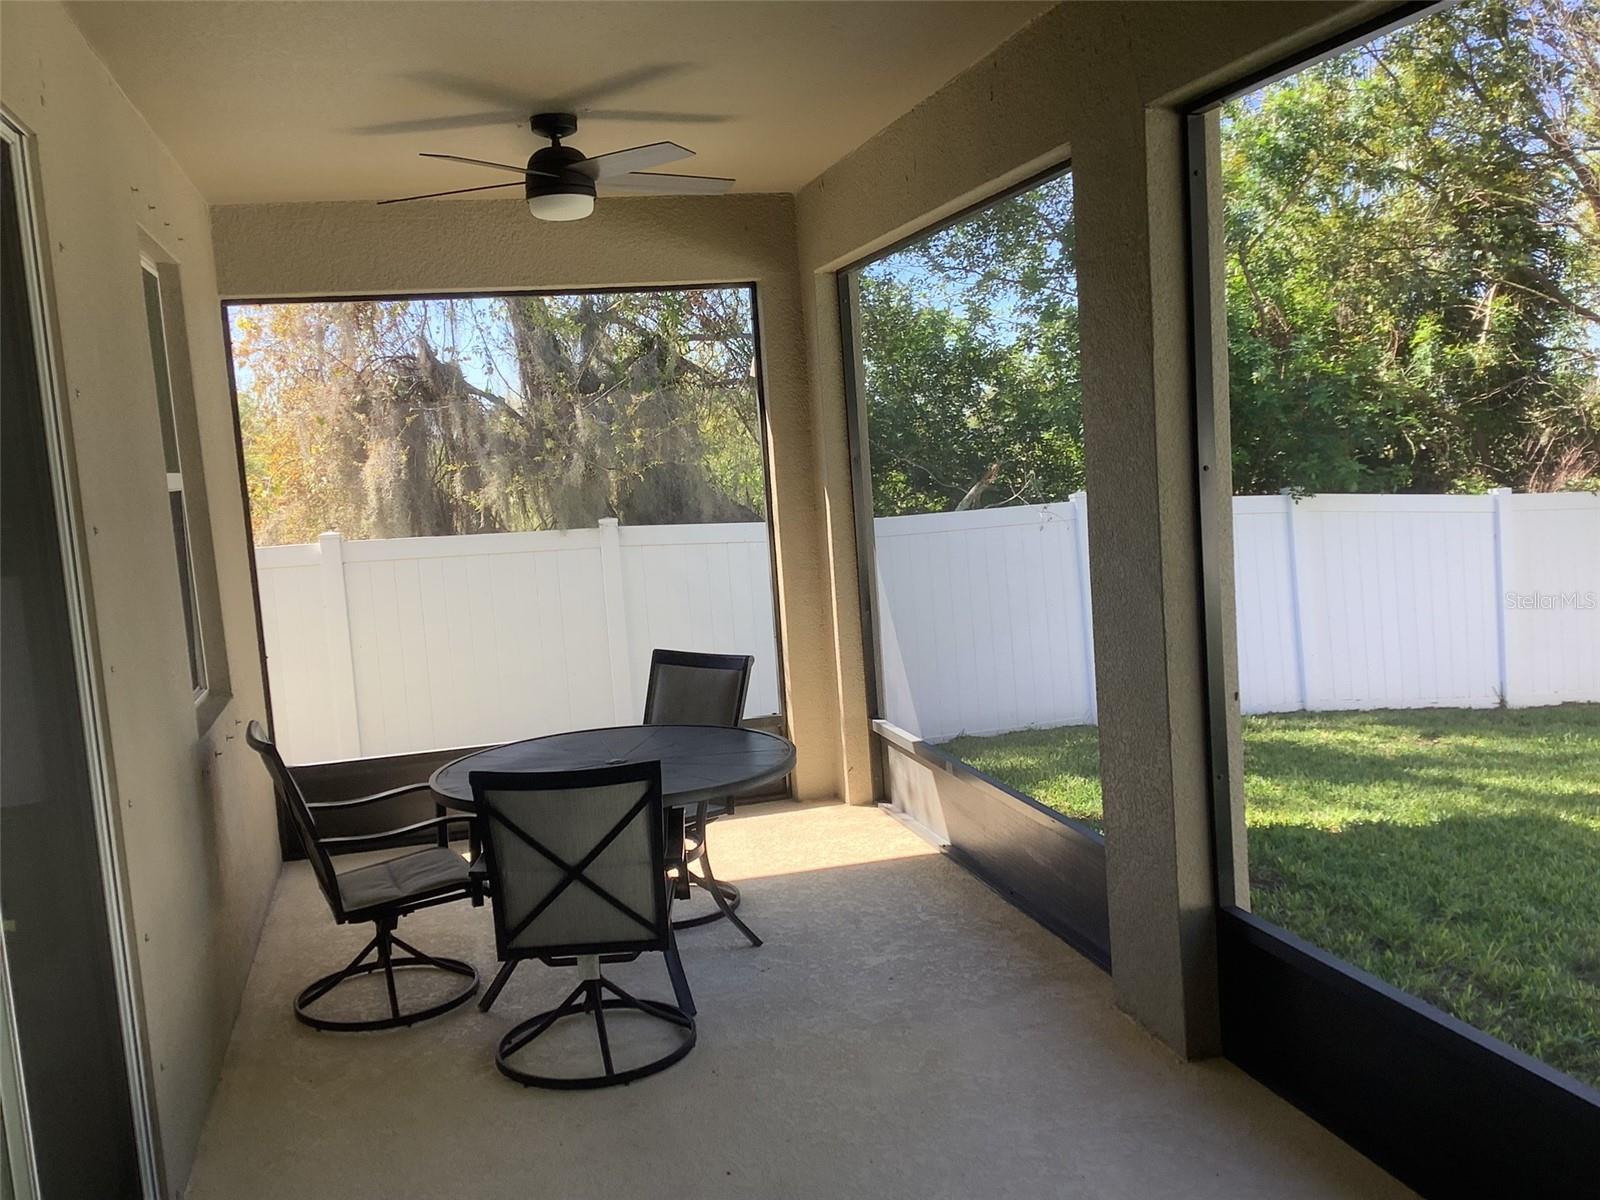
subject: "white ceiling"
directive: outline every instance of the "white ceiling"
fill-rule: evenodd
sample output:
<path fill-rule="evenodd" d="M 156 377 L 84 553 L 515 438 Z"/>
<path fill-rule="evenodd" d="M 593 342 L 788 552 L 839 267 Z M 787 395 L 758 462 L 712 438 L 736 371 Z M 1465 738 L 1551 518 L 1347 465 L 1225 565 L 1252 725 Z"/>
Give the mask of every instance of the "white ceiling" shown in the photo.
<path fill-rule="evenodd" d="M 675 140 L 699 153 L 664 170 L 736 177 L 738 191 L 794 191 L 998 45 L 1049 5 L 1005 2 L 667 3 L 456 2 L 162 2 L 73 3 L 72 14 L 119 82 L 211 202 L 219 203 L 377 198 L 502 181 L 492 171 L 417 158 L 423 150 L 520 163 L 541 144 L 526 127 L 526 113 L 577 107 L 581 127 L 571 143 L 591 155 L 657 140 Z M 482 113 L 501 113 L 494 124 L 471 128 L 462 122 Z M 434 121 L 432 128 L 387 129 L 383 126 Z M 619 120 L 622 112 L 649 114 L 646 119 Z"/>

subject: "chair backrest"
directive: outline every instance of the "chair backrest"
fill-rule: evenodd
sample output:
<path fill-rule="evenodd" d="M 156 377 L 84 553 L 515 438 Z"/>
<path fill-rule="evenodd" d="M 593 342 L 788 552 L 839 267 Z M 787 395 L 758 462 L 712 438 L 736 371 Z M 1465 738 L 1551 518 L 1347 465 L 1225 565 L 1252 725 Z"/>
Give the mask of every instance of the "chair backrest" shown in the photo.
<path fill-rule="evenodd" d="M 469 781 L 480 817 L 499 959 L 665 950 L 669 937 L 660 763 L 648 762 L 559 772 L 470 772 Z"/>
<path fill-rule="evenodd" d="M 719 654 L 657 649 L 653 651 L 643 720 L 644 724 L 685 724 L 737 726 L 742 722 L 753 662 L 753 656 Z"/>
<path fill-rule="evenodd" d="M 336 874 L 329 855 L 317 838 L 315 822 L 301 790 L 266 731 L 257 721 L 251 720 L 246 731 L 247 744 L 261 756 L 273 781 L 280 805 L 314 871 L 318 883 L 336 920 L 343 922 L 343 910 Z"/>

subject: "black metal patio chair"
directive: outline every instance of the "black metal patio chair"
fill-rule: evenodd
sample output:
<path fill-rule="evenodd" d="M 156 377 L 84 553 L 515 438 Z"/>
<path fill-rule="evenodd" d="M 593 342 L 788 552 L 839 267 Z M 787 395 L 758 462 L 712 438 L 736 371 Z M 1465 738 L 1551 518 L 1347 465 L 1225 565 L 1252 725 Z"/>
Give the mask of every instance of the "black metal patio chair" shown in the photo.
<path fill-rule="evenodd" d="M 501 1073 L 522 1085 L 561 1089 L 588 1089 L 628 1083 L 664 1069 L 684 1058 L 696 1043 L 695 1008 L 673 935 L 659 763 L 647 762 L 560 772 L 473 772 L 468 776 L 481 822 L 498 957 L 504 965 L 479 1007 L 490 1007 L 516 964 L 532 957 L 552 966 L 577 965 L 583 977 L 560 1005 L 515 1024 L 498 1042 L 494 1061 Z M 600 1074 L 572 1074 L 516 1066 L 511 1060 L 566 1017 L 586 1015 L 593 1020 L 602 1070 Z M 618 1012 L 642 1014 L 674 1028 L 671 1050 L 641 1063 L 616 1064 L 606 1018 Z M 631 961 L 653 951 L 663 953 L 677 1004 L 637 998 L 603 975 L 603 964 Z"/>
<path fill-rule="evenodd" d="M 645 724 L 693 724 L 738 727 L 742 722 L 754 658 L 750 656 L 657 649 L 653 651 L 643 719 Z M 676 929 L 690 928 L 726 918 L 756 947 L 763 942 L 736 913 L 742 898 L 737 886 L 715 879 L 708 852 L 707 827 L 712 821 L 735 810 L 733 797 L 703 802 L 684 814 L 685 843 L 678 898 L 686 898 L 690 885 L 706 890 L 717 906 L 714 911 L 674 921 Z M 699 863 L 699 874 L 690 869 L 690 863 Z"/>
<path fill-rule="evenodd" d="M 311 866 L 337 924 L 373 922 L 375 933 L 360 953 L 344 967 L 313 982 L 298 994 L 293 1007 L 298 1020 L 320 1030 L 355 1031 L 378 1030 L 409 1025 L 444 1013 L 469 1000 L 479 987 L 476 969 L 461 960 L 427 954 L 401 939 L 395 931 L 401 917 L 419 909 L 466 899 L 481 903 L 481 890 L 461 856 L 448 848 L 448 825 L 473 820 L 469 813 L 442 816 L 378 834 L 334 837 L 318 836 L 315 812 L 348 809 L 386 800 L 427 784 L 409 786 L 350 800 L 310 804 L 261 724 L 251 720 L 246 732 L 247 743 L 260 754 L 273 780 L 279 801 Z M 339 1018 L 314 1014 L 310 1007 L 348 980 L 380 972 L 385 976 L 388 1016 Z M 395 982 L 396 970 L 428 968 L 464 977 L 467 983 L 444 999 L 414 1010 L 402 1010 Z M 440 844 L 341 872 L 334 869 L 331 851 L 367 849 L 429 830 L 439 831 Z"/>

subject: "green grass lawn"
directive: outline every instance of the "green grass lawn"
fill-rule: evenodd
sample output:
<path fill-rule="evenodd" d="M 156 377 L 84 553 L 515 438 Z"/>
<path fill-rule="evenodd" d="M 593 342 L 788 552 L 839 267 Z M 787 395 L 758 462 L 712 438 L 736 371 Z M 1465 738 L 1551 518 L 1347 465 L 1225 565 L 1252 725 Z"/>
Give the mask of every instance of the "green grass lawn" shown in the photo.
<path fill-rule="evenodd" d="M 1305 939 L 1592 1085 L 1600 1085 L 1600 704 L 1517 710 L 1415 710 L 1261 716 L 1244 718 L 1245 788 L 1253 910 Z M 943 749 L 1052 808 L 1101 828 L 1097 729 L 1068 727 L 952 740 Z"/>

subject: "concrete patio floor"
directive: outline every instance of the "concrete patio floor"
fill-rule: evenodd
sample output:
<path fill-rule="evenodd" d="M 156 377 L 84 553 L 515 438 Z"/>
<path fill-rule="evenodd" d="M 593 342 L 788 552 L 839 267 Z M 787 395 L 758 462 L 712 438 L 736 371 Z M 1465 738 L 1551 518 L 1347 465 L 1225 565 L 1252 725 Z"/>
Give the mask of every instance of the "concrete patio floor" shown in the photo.
<path fill-rule="evenodd" d="M 744 915 L 768 943 L 753 949 L 724 922 L 684 933 L 679 942 L 700 1011 L 698 1047 L 679 1066 L 630 1086 L 580 1094 L 521 1089 L 495 1072 L 492 1047 L 504 1029 L 565 995 L 573 972 L 524 964 L 489 1015 L 470 1006 L 410 1029 L 376 1034 L 319 1034 L 293 1020 L 294 992 L 356 953 L 369 929 L 334 926 L 305 863 L 286 866 L 264 931 L 187 1194 L 192 1200 L 512 1198 L 906 1197 L 1385 1197 L 1411 1194 L 1340 1141 L 1223 1061 L 1185 1065 L 1114 1009 L 1109 978 L 878 809 L 767 803 L 716 824 L 711 843 L 719 874 L 745 887 Z M 426 950 L 474 962 L 486 986 L 495 966 L 489 911 L 460 904 L 428 910 L 402 921 L 400 935 Z M 645 996 L 671 995 L 658 955 L 609 972 Z"/>

